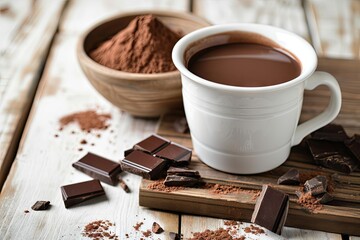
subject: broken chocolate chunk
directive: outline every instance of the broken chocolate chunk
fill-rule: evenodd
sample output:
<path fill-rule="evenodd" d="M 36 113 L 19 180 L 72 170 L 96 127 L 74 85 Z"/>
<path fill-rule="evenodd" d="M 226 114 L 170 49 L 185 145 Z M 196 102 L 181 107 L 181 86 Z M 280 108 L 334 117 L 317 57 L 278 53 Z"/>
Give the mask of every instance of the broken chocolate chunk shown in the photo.
<path fill-rule="evenodd" d="M 50 205 L 50 201 L 38 201 L 31 207 L 34 211 L 45 210 L 49 209 Z"/>
<path fill-rule="evenodd" d="M 201 179 L 197 178 L 182 176 L 172 175 L 168 175 L 165 180 L 164 183 L 164 185 L 168 187 L 173 186 L 192 187 L 198 186 L 202 184 L 203 182 L 202 183 Z"/>
<path fill-rule="evenodd" d="M 105 195 L 104 189 L 101 185 L 99 180 L 96 179 L 94 180 L 67 185 L 61 187 L 61 191 L 64 203 L 66 208 L 68 208 L 72 206 L 87 200 L 100 196 Z"/>
<path fill-rule="evenodd" d="M 331 169 L 346 173 L 349 173 L 353 171 L 358 167 L 359 163 L 352 154 L 347 148 L 344 143 L 340 142 L 333 142 L 320 140 L 308 139 L 307 143 L 315 161 L 318 164 Z"/>
<path fill-rule="evenodd" d="M 160 234 L 160 233 L 164 232 L 163 228 L 156 222 L 153 222 L 152 228 L 152 232 L 156 234 Z"/>
<path fill-rule="evenodd" d="M 314 139 L 320 140 L 324 140 L 336 142 L 344 142 L 348 137 L 344 129 L 341 125 L 333 124 L 329 124 L 312 133 L 311 136 Z"/>
<path fill-rule="evenodd" d="M 316 198 L 320 204 L 325 204 L 332 201 L 333 200 L 333 196 L 326 192 L 317 196 L 316 197 Z"/>
<path fill-rule="evenodd" d="M 169 232 L 169 236 L 171 240 L 181 240 L 181 236 L 177 233 L 173 232 Z"/>
<path fill-rule="evenodd" d="M 130 149 L 128 149 L 124 151 L 124 157 L 125 157 L 130 154 L 130 153 L 134 151 L 134 149 L 132 148 Z"/>
<path fill-rule="evenodd" d="M 360 135 L 356 134 L 353 137 L 345 141 L 345 145 L 356 158 L 359 162 L 360 160 Z"/>
<path fill-rule="evenodd" d="M 198 171 L 185 168 L 181 168 L 171 167 L 167 170 L 167 174 L 168 176 L 171 175 L 184 176 L 196 178 L 200 178 L 200 175 Z"/>
<path fill-rule="evenodd" d="M 186 117 L 181 117 L 177 119 L 176 119 L 173 125 L 174 128 L 176 132 L 181 133 L 187 133 L 189 132 L 189 128 Z"/>
<path fill-rule="evenodd" d="M 288 171 L 278 179 L 277 184 L 286 185 L 299 185 L 300 183 L 299 171 L 296 169 L 291 169 Z"/>
<path fill-rule="evenodd" d="M 72 164 L 73 167 L 82 172 L 88 175 L 93 178 L 98 179 L 103 182 L 113 185 L 117 184 L 118 179 L 117 176 L 121 171 L 120 164 L 118 163 L 92 153 L 87 153 L 86 155 L 76 162 Z"/>
<path fill-rule="evenodd" d="M 327 180 L 325 176 L 319 175 L 307 181 L 306 181 L 304 185 L 304 192 L 311 192 L 311 195 L 314 196 L 321 194 L 326 192 L 327 186 Z"/>
<path fill-rule="evenodd" d="M 165 159 L 169 161 L 170 161 L 172 166 L 184 166 L 189 164 L 190 163 L 192 154 L 192 150 L 178 144 L 174 143 L 171 143 L 164 147 L 160 150 L 155 152 L 155 156 Z"/>
<path fill-rule="evenodd" d="M 134 145 L 133 149 L 143 151 L 152 154 L 158 151 L 169 144 L 170 144 L 170 141 L 158 135 L 156 135 L 154 134 Z"/>
<path fill-rule="evenodd" d="M 150 180 L 158 179 L 164 175 L 165 175 L 165 170 L 167 166 L 166 161 L 160 158 L 151 155 L 139 150 L 134 150 L 121 161 L 121 166 L 123 171 L 126 171 L 134 174 L 139 175 L 147 179 L 152 179 Z"/>
<path fill-rule="evenodd" d="M 251 222 L 259 225 L 266 228 L 271 231 L 280 235 L 286 220 L 289 206 L 289 199 L 288 195 L 287 195 L 282 192 L 272 188 L 267 185 L 263 185 L 261 193 L 256 202 L 254 211 L 251 220 Z"/>
<path fill-rule="evenodd" d="M 130 190 L 128 186 L 122 178 L 119 178 L 120 186 L 126 193 L 130 193 Z"/>

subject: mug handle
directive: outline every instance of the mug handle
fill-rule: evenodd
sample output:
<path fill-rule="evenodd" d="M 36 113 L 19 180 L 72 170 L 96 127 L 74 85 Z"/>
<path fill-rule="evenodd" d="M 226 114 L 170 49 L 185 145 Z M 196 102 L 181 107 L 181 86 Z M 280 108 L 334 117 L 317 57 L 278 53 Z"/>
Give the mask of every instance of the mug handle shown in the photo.
<path fill-rule="evenodd" d="M 317 71 L 306 81 L 305 90 L 311 90 L 315 89 L 318 85 L 326 85 L 330 90 L 331 94 L 330 101 L 326 109 L 322 113 L 315 117 L 299 125 L 298 125 L 292 140 L 292 146 L 299 144 L 305 136 L 318 129 L 326 125 L 336 118 L 340 110 L 342 101 L 341 96 L 341 91 L 338 83 L 334 77 L 328 73 L 324 72 Z"/>

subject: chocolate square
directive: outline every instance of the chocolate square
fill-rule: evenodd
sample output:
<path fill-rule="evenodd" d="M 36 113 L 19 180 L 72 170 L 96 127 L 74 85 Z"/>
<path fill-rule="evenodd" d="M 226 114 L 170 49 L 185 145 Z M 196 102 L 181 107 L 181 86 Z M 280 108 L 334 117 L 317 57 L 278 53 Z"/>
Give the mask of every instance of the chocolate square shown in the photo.
<path fill-rule="evenodd" d="M 325 176 L 319 175 L 307 181 L 306 181 L 304 185 L 304 192 L 311 192 L 311 195 L 315 196 L 326 192 L 327 186 L 327 180 Z"/>
<path fill-rule="evenodd" d="M 155 153 L 155 156 L 165 159 L 170 161 L 172 166 L 184 166 L 189 164 L 191 160 L 192 152 L 192 150 L 185 147 L 177 144 L 175 143 L 171 143 Z"/>
<path fill-rule="evenodd" d="M 284 174 L 278 179 L 277 184 L 284 185 L 298 185 L 300 184 L 300 180 L 299 171 L 296 169 L 291 169 Z"/>
<path fill-rule="evenodd" d="M 154 134 L 134 145 L 133 149 L 142 151 L 153 154 L 154 152 L 158 151 L 169 144 L 170 144 L 170 141 L 158 135 L 156 135 Z"/>

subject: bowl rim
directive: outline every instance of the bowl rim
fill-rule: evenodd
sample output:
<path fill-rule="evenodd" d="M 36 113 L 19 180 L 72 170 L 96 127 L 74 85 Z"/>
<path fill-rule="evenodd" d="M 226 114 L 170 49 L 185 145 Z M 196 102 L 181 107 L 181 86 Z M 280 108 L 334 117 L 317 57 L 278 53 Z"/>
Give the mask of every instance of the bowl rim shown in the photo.
<path fill-rule="evenodd" d="M 177 69 L 173 71 L 161 73 L 154 73 L 150 74 L 146 73 L 134 73 L 122 71 L 110 68 L 100 64 L 93 60 L 85 51 L 84 46 L 84 42 L 87 36 L 93 31 L 100 26 L 106 23 L 122 17 L 125 17 L 135 15 L 140 15 L 151 14 L 163 16 L 168 17 L 175 17 L 185 19 L 199 23 L 204 25 L 204 27 L 213 25 L 210 22 L 203 18 L 186 12 L 162 10 L 140 10 L 138 11 L 127 11 L 123 13 L 117 14 L 107 18 L 99 21 L 87 28 L 80 36 L 77 43 L 77 53 L 78 61 L 90 68 L 96 71 L 105 76 L 119 78 L 126 78 L 132 80 L 155 80 L 171 78 L 176 76 L 180 76 L 180 73 Z"/>

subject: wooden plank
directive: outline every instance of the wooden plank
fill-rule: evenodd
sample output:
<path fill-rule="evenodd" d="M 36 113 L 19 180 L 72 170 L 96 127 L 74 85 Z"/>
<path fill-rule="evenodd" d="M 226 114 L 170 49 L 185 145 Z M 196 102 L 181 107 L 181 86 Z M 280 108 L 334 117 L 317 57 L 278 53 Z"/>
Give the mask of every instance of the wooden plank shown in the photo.
<path fill-rule="evenodd" d="M 258 23 L 271 25 L 283 28 L 296 33 L 305 38 L 308 38 L 308 33 L 303 10 L 301 6 L 301 1 L 285 0 L 258 0 L 254 1 L 242 0 L 224 0 L 220 1 L 212 0 L 196 0 L 193 7 L 194 13 L 203 17 L 215 24 L 238 22 Z"/>
<path fill-rule="evenodd" d="M 341 236 L 338 234 L 326 233 L 318 231 L 303 230 L 287 227 L 284 228 L 281 237 L 265 229 L 265 234 L 261 234 L 257 235 L 250 233 L 245 233 L 243 229 L 251 224 L 243 222 L 239 222 L 238 229 L 238 235 L 242 235 L 246 237 L 246 239 L 293 239 L 304 240 L 321 239 L 342 240 Z M 201 232 L 207 229 L 214 230 L 221 228 L 225 228 L 228 227 L 224 225 L 224 221 L 212 218 L 198 217 L 196 216 L 182 215 L 181 219 L 182 225 L 191 225 L 193 228 L 185 228 L 183 232 L 185 239 L 192 237 L 194 232 Z"/>
<path fill-rule="evenodd" d="M 70 209 L 65 209 L 61 197 L 60 186 L 85 180 L 91 179 L 72 168 L 70 164 L 77 160 L 88 150 L 114 160 L 120 160 L 125 149 L 154 131 L 158 121 L 152 120 L 136 119 L 114 107 L 94 90 L 80 69 L 74 50 L 79 36 L 77 31 L 64 30 L 57 35 L 47 62 L 19 148 L 18 153 L 0 196 L 0 234 L 2 239 L 81 239 L 83 227 L 89 222 L 100 219 L 107 219 L 116 223 L 114 230 L 121 239 L 125 239 L 125 233 L 129 234 L 130 239 L 139 239 L 143 234 L 134 230 L 133 226 L 138 222 L 145 222 L 139 230 L 146 231 L 156 220 L 167 232 L 155 237 L 161 239 L 166 239 L 168 231 L 178 232 L 178 215 L 174 214 L 152 211 L 148 209 L 139 208 L 138 197 L 139 186 L 141 178 L 130 174 L 122 174 L 132 191 L 129 195 L 118 186 L 113 187 L 103 183 L 107 198 L 96 199 Z M 83 133 L 75 126 L 70 126 L 59 133 L 58 119 L 67 114 L 88 109 L 97 109 L 101 111 L 108 112 L 112 114 L 111 127 L 102 133 L 99 139 L 96 133 Z M 67 7 L 75 8 L 68 11 L 73 13 L 72 17 L 86 13 L 92 14 L 96 8 L 105 9 L 97 4 L 93 6 L 87 1 L 81 1 Z M 34 212 L 30 208 L 36 200 L 51 200 L 52 207 L 47 212 Z M 129 8 L 133 1 L 123 1 L 124 7 Z M 162 1 L 153 0 L 153 6 L 161 5 Z M 80 145 L 82 139 L 94 144 Z M 67 14 L 64 18 L 64 22 L 72 23 L 66 19 Z M 77 151 L 80 147 L 85 150 L 81 152 Z M 26 215 L 23 210 L 31 210 Z M 111 3 L 104 0 L 103 5 Z M 77 134 L 70 134 L 73 129 Z M 56 133 L 60 137 L 53 137 Z"/>
<path fill-rule="evenodd" d="M 1 148 L 0 153 L 0 190 L 4 182 L 16 152 L 18 142 L 27 117 L 39 78 L 39 72 L 43 64 L 44 58 L 47 54 L 49 46 L 58 25 L 58 21 L 64 5 L 64 1 L 56 1 L 51 3 L 45 0 L 35 2 L 31 1 L 23 1 L 21 5 L 13 1 L 6 4 L 8 10 L 0 15 L 0 33 L 1 37 L 0 50 L 0 144 Z"/>
<path fill-rule="evenodd" d="M 318 55 L 322 56 L 340 58 L 353 58 L 360 59 L 360 2 L 357 0 L 334 0 L 330 2 L 321 0 L 305 0 L 304 3 L 306 13 L 306 17 L 308 21 L 311 35 L 312 35 L 313 43 Z"/>

